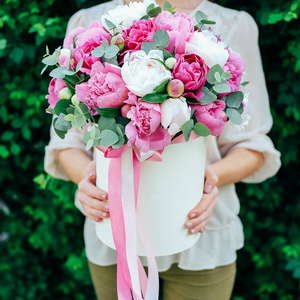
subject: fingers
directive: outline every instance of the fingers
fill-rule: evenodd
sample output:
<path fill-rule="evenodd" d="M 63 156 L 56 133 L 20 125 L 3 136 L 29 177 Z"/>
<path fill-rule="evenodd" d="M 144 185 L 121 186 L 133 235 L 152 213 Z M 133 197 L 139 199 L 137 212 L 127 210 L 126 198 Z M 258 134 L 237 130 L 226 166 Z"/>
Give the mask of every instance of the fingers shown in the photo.
<path fill-rule="evenodd" d="M 185 227 L 189 229 L 189 233 L 192 234 L 199 232 L 203 232 L 205 229 L 210 219 L 217 202 L 218 188 L 214 187 L 211 192 L 212 193 L 208 194 L 204 193 L 202 198 L 198 205 L 192 210 L 191 211 L 188 216 L 189 220 L 185 223 Z"/>
<path fill-rule="evenodd" d="M 213 188 L 217 185 L 219 179 L 218 177 L 210 166 L 206 166 L 205 171 L 205 177 L 204 192 L 208 194 L 212 192 Z"/>
<path fill-rule="evenodd" d="M 96 181 L 96 161 L 92 161 L 87 165 L 86 170 L 86 174 L 90 181 L 94 183 L 95 185 Z"/>
<path fill-rule="evenodd" d="M 102 221 L 103 218 L 110 218 L 109 212 L 108 199 L 108 194 L 104 191 L 95 186 L 93 182 L 89 178 L 85 178 L 79 183 L 78 187 L 79 191 L 77 197 L 81 204 L 83 210 L 83 214 L 89 218 L 97 222 Z"/>

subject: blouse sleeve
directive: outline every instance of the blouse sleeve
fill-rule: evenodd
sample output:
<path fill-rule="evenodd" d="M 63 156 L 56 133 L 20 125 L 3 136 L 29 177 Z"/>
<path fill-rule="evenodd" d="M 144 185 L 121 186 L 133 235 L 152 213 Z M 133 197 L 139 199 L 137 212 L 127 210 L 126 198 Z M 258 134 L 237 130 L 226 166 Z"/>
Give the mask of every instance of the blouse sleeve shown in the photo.
<path fill-rule="evenodd" d="M 252 17 L 247 12 L 240 12 L 238 15 L 230 34 L 227 38 L 227 43 L 231 49 L 241 54 L 246 64 L 245 73 L 242 80 L 251 82 L 245 88 L 245 93 L 249 94 L 248 100 L 251 112 L 251 118 L 248 125 L 242 130 L 238 128 L 230 122 L 227 122 L 224 130 L 218 138 L 218 144 L 222 158 L 235 148 L 240 147 L 251 149 L 263 153 L 264 157 L 264 165 L 257 171 L 242 181 L 251 183 L 260 182 L 276 174 L 279 169 L 281 164 L 280 159 L 280 153 L 275 149 L 271 140 L 267 135 L 271 128 L 273 123 L 270 111 L 269 101 L 258 42 L 258 28 Z"/>

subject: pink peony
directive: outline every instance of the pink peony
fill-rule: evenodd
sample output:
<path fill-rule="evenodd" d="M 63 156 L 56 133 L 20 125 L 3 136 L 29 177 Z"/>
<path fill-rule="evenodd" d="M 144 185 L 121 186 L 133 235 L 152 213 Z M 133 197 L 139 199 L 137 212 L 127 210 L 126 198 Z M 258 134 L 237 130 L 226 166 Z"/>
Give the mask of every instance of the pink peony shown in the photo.
<path fill-rule="evenodd" d="M 160 105 L 156 103 L 149 103 L 142 101 L 137 101 L 136 106 L 132 106 L 130 111 L 127 113 L 127 117 L 131 119 L 131 122 L 126 126 L 125 131 L 126 135 L 128 138 L 128 145 L 131 146 L 135 144 L 142 152 L 146 153 L 150 150 L 156 151 L 163 150 L 165 146 L 169 145 L 171 142 L 171 137 L 167 129 L 165 129 L 160 126 L 161 118 L 161 114 Z"/>
<path fill-rule="evenodd" d="M 88 106 L 91 108 L 96 108 L 117 107 L 122 106 L 124 102 L 128 97 L 128 91 L 123 80 L 121 76 L 121 68 L 106 63 L 104 68 L 101 62 L 96 62 L 92 67 L 89 81 L 76 86 L 76 94 L 80 101 L 84 102 Z"/>
<path fill-rule="evenodd" d="M 216 136 L 220 134 L 223 130 L 226 122 L 227 121 L 227 117 L 224 111 L 223 111 L 225 107 L 225 102 L 220 100 L 210 104 L 204 105 L 196 105 L 191 107 L 192 111 L 195 107 L 195 116 L 197 120 L 197 121 L 205 125 L 210 129 L 211 133 L 212 136 Z"/>
<path fill-rule="evenodd" d="M 245 63 L 240 54 L 228 50 L 229 54 L 228 62 L 224 65 L 223 70 L 228 73 L 232 74 L 232 76 L 227 82 L 231 88 L 231 92 L 227 93 L 219 94 L 218 97 L 221 98 L 231 93 L 239 90 L 242 76 L 245 69 Z"/>
<path fill-rule="evenodd" d="M 194 33 L 194 26 L 192 21 L 190 17 L 186 14 L 177 12 L 173 15 L 167 11 L 163 11 L 155 18 L 155 22 L 158 28 L 158 29 L 162 29 L 167 31 L 169 35 L 170 39 L 170 45 L 165 49 L 173 53 L 178 43 L 178 39 L 180 36 L 180 44 L 186 44 L 184 43 L 188 38 L 190 33 Z M 183 32 L 185 41 L 182 41 L 182 36 Z"/>
<path fill-rule="evenodd" d="M 155 23 L 154 23 L 152 19 L 147 19 L 149 20 L 142 20 L 134 21 L 132 26 L 125 30 L 124 30 L 122 34 L 125 41 L 125 45 L 124 50 L 126 52 L 133 50 L 139 50 L 141 49 L 141 45 L 145 42 L 152 42 L 154 33 L 157 31 L 157 27 Z"/>
<path fill-rule="evenodd" d="M 174 78 L 182 81 L 184 85 L 185 94 L 182 95 L 185 96 L 187 92 L 201 90 L 205 84 L 207 78 L 208 68 L 204 62 L 198 55 L 194 54 L 185 54 L 178 56 L 177 61 L 174 67 L 172 74 Z M 190 92 L 189 95 L 190 97 Z"/>
<path fill-rule="evenodd" d="M 58 94 L 62 89 L 67 87 L 67 86 L 63 79 L 61 79 L 53 78 L 50 82 L 48 89 L 48 93 L 50 93 L 44 98 L 48 99 L 49 107 L 50 108 L 54 108 L 56 104 L 59 100 L 61 100 L 58 95 Z"/>
<path fill-rule="evenodd" d="M 80 70 L 81 71 L 90 74 L 91 67 L 96 61 L 100 61 L 100 58 L 96 58 L 90 54 L 97 47 L 102 45 L 103 41 L 105 41 L 109 44 L 112 37 L 110 33 L 108 33 L 99 21 L 92 22 L 87 30 L 83 28 L 78 28 L 71 31 L 69 35 L 65 38 L 64 43 L 64 48 L 67 48 L 73 51 L 73 55 L 74 56 L 70 57 L 74 59 L 74 67 L 81 60 L 83 60 L 83 65 Z M 75 50 L 73 45 L 74 41 L 76 45 Z"/>

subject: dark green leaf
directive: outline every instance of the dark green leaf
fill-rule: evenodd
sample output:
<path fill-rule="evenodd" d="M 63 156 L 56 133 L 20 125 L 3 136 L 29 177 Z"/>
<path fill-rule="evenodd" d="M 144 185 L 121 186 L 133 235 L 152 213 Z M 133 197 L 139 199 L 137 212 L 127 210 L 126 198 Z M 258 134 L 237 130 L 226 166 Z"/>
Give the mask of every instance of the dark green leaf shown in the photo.
<path fill-rule="evenodd" d="M 211 132 L 207 127 L 207 126 L 201 123 L 197 122 L 194 127 L 193 129 L 196 135 L 205 137 L 210 135 L 211 133 Z"/>
<path fill-rule="evenodd" d="M 213 25 L 217 23 L 215 21 L 205 20 L 201 20 L 201 24 L 208 24 Z"/>
<path fill-rule="evenodd" d="M 94 108 L 94 110 L 98 112 L 101 116 L 108 118 L 114 118 L 120 115 L 121 115 L 121 107 L 110 107 L 106 108 Z"/>
<path fill-rule="evenodd" d="M 156 7 L 148 12 L 149 17 L 152 18 L 157 17 L 159 13 L 161 13 L 162 10 L 161 7 L 157 6 L 159 7 Z"/>
<path fill-rule="evenodd" d="M 70 100 L 64 99 L 60 99 L 62 100 L 59 100 L 56 104 L 54 108 L 55 112 L 55 114 L 59 116 L 62 113 L 66 115 L 67 114 L 68 114 L 66 110 L 69 106 L 71 104 Z"/>
<path fill-rule="evenodd" d="M 54 115 L 56 114 L 55 111 L 55 109 L 53 108 L 47 108 L 46 111 Z"/>
<path fill-rule="evenodd" d="M 191 131 L 192 131 L 194 126 L 194 122 L 191 118 L 190 120 L 183 124 L 181 128 L 182 132 L 184 133 L 185 141 L 187 142 L 189 140 Z"/>
<path fill-rule="evenodd" d="M 148 94 L 146 95 L 139 100 L 140 101 L 144 101 L 150 103 L 162 103 L 168 96 L 168 94 Z"/>
<path fill-rule="evenodd" d="M 169 79 L 163 82 L 153 90 L 153 93 L 160 94 L 162 94 L 166 92 L 166 88 L 170 80 Z"/>
<path fill-rule="evenodd" d="M 148 15 L 150 11 L 155 8 L 155 4 L 153 3 L 149 5 L 146 10 L 146 12 Z"/>

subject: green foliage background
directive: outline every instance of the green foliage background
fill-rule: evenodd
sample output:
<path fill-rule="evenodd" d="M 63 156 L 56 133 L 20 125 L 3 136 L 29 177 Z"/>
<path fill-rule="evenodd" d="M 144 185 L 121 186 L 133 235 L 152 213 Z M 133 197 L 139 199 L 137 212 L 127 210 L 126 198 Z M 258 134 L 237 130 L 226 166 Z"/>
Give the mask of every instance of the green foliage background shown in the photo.
<path fill-rule="evenodd" d="M 91 6 L 100 3 L 94 0 L 50 0 L 46 1 L 28 0 L 1 0 L 0 13 L 0 58 L 1 62 L 0 101 L 1 132 L 0 145 L 0 299 L 95 299 L 89 276 L 83 248 L 82 234 L 83 216 L 74 208 L 73 201 L 74 185 L 48 177 L 43 170 L 44 148 L 49 139 L 50 117 L 43 112 L 47 106 L 44 96 L 47 92 L 48 78 L 40 76 L 41 60 L 47 43 L 52 50 L 63 42 L 67 19 L 80 8 Z M 252 0 L 246 1 L 230 0 L 219 0 L 220 4 L 249 12 L 256 20 L 260 29 L 260 43 L 274 121 L 274 126 L 270 134 L 277 148 L 281 151 L 283 165 L 277 176 L 261 184 L 249 185 L 239 184 L 237 188 L 241 196 L 241 215 L 246 237 L 246 245 L 238 254 L 238 273 L 233 300 L 272 299 L 292 300 L 300 298 L 300 229 L 299 168 L 300 74 L 300 24 L 298 19 L 300 12 L 300 0 Z"/>

